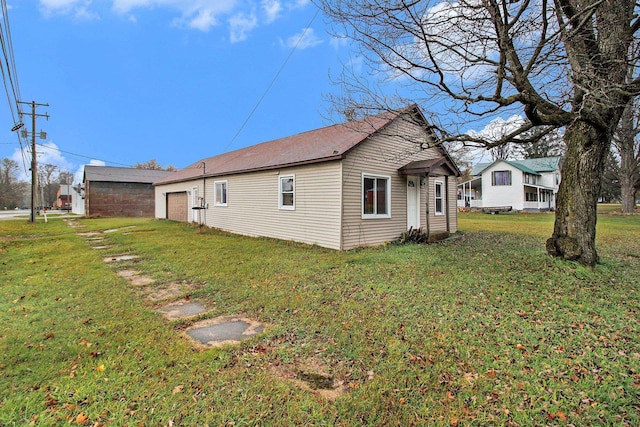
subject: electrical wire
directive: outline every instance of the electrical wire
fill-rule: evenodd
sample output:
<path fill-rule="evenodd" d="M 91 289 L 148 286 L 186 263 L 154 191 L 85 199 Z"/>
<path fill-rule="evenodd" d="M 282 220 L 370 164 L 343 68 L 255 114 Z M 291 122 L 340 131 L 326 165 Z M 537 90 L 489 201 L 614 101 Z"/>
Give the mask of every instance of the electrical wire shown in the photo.
<path fill-rule="evenodd" d="M 243 130 L 269 92 L 284 69 L 292 56 L 315 20 L 321 10 L 318 8 L 316 12 L 302 33 L 277 72 L 263 93 L 238 130 L 226 146 L 222 152 L 226 152 L 229 148 L 232 145 Z"/>

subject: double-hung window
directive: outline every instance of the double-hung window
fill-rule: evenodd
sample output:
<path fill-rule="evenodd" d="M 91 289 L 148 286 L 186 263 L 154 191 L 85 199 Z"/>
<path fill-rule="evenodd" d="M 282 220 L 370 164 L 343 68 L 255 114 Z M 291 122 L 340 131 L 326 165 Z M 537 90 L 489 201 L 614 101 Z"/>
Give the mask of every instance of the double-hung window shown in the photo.
<path fill-rule="evenodd" d="M 214 181 L 214 206 L 227 206 L 227 180 L 223 181 Z"/>
<path fill-rule="evenodd" d="M 511 175 L 511 171 L 507 170 L 503 171 L 492 171 L 492 186 L 508 186 L 512 185 Z"/>
<path fill-rule="evenodd" d="M 382 176 L 363 174 L 362 181 L 362 194 L 363 198 L 362 209 L 362 218 L 390 218 L 391 214 L 390 209 L 390 177 L 386 176 Z"/>
<path fill-rule="evenodd" d="M 279 208 L 287 210 L 295 210 L 295 175 L 284 175 L 279 177 Z"/>
<path fill-rule="evenodd" d="M 435 181 L 435 187 L 434 191 L 435 201 L 435 215 L 444 215 L 444 200 L 443 196 L 444 192 L 443 190 L 444 186 L 444 183 L 440 181 Z"/>

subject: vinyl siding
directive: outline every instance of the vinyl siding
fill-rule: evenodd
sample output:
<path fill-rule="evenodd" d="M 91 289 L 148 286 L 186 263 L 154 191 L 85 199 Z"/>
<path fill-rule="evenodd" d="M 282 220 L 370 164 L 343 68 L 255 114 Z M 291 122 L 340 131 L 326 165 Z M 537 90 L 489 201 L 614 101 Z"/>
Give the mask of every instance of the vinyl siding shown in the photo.
<path fill-rule="evenodd" d="M 199 196 L 203 197 L 203 179 L 171 184 L 155 186 L 155 217 L 161 219 L 167 219 L 167 201 L 166 194 L 177 192 L 187 192 L 188 202 L 188 221 L 193 221 L 194 217 L 194 213 L 192 208 L 192 197 L 191 193 L 194 187 L 198 187 Z"/>
<path fill-rule="evenodd" d="M 483 207 L 495 207 L 510 206 L 515 210 L 523 210 L 524 204 L 523 177 L 522 171 L 504 162 L 497 162 L 485 170 L 482 174 L 483 191 L 482 198 Z M 511 185 L 492 185 L 492 172 L 497 171 L 505 171 L 507 170 L 511 171 Z"/>
<path fill-rule="evenodd" d="M 394 122 L 388 128 L 365 141 L 348 153 L 343 163 L 343 214 L 342 249 L 346 250 L 362 246 L 378 245 L 395 239 L 407 229 L 406 190 L 406 177 L 398 175 L 398 169 L 412 161 L 438 158 L 443 155 L 437 148 L 421 149 L 419 145 L 397 135 L 416 135 L 423 131 L 418 127 L 402 121 Z M 362 177 L 363 173 L 388 176 L 391 178 L 391 218 L 362 219 Z M 426 216 L 423 208 L 421 208 L 421 225 L 426 228 Z M 425 189 L 421 187 L 420 203 L 425 205 Z"/>
<path fill-rule="evenodd" d="M 431 233 L 437 233 L 448 232 L 453 233 L 457 231 L 457 211 L 456 200 L 457 196 L 456 177 L 445 175 L 446 171 L 441 171 L 435 171 L 436 176 L 429 177 L 426 198 L 429 204 L 429 228 Z M 443 205 L 445 208 L 443 214 L 436 214 L 435 191 L 435 182 L 443 182 Z M 449 228 L 447 228 L 447 219 L 449 222 Z M 443 175 L 436 175 L 439 173 Z"/>
<path fill-rule="evenodd" d="M 208 206 L 206 213 L 206 225 L 230 232 L 246 235 L 269 237 L 306 243 L 340 250 L 340 161 L 334 161 L 318 164 L 277 170 L 234 175 L 216 178 L 207 178 L 206 199 Z M 295 210 L 279 209 L 279 175 L 295 175 Z M 227 206 L 214 206 L 214 181 L 227 180 Z"/>

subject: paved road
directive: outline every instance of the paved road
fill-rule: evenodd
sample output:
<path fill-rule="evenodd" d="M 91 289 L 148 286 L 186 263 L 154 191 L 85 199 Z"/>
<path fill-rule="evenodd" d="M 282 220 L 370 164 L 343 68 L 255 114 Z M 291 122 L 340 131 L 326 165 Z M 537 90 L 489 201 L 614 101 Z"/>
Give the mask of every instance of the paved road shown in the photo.
<path fill-rule="evenodd" d="M 29 220 L 30 216 L 30 210 L 29 209 L 25 210 L 0 210 L 0 220 Z M 67 214 L 67 211 L 63 210 L 50 210 L 47 214 L 57 214 L 57 218 L 58 216 Z M 43 216 L 39 216 L 40 219 L 43 219 Z"/>

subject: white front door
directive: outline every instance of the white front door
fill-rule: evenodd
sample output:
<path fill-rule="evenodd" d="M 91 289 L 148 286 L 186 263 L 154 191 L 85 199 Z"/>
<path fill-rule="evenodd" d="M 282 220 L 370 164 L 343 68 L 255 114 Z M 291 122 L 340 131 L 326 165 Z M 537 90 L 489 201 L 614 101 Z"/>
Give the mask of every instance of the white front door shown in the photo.
<path fill-rule="evenodd" d="M 407 229 L 411 228 L 416 229 L 420 228 L 420 178 L 413 176 L 407 176 Z"/>
<path fill-rule="evenodd" d="M 199 222 L 199 209 L 192 209 L 195 207 L 199 207 L 199 201 L 198 188 L 193 186 L 192 191 L 192 204 L 191 202 L 192 210 L 191 208 L 192 214 L 192 222 Z"/>

